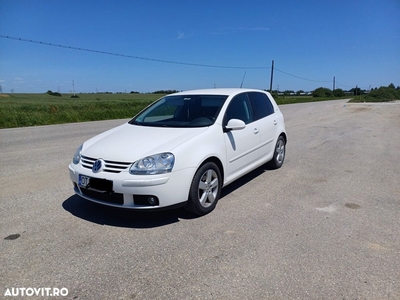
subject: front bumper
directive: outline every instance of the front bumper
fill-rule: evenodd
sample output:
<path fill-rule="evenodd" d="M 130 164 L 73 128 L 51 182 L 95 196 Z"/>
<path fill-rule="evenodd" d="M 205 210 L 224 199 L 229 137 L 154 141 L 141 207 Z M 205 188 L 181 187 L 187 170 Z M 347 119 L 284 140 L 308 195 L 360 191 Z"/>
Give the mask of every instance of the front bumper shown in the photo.
<path fill-rule="evenodd" d="M 74 186 L 75 193 L 81 197 L 91 201 L 110 206 L 133 209 L 142 209 L 140 210 L 163 208 L 183 203 L 187 201 L 191 183 L 195 170 L 194 168 L 189 168 L 165 174 L 151 175 L 132 175 L 128 172 L 122 172 L 117 174 L 102 172 L 94 174 L 90 169 L 83 168 L 80 164 L 76 165 L 71 163 L 69 166 L 69 174 Z M 79 186 L 79 174 L 93 178 L 104 179 L 112 181 L 112 192 L 105 192 L 93 189 L 87 189 Z M 150 197 L 157 199 L 154 205 L 151 200 Z"/>

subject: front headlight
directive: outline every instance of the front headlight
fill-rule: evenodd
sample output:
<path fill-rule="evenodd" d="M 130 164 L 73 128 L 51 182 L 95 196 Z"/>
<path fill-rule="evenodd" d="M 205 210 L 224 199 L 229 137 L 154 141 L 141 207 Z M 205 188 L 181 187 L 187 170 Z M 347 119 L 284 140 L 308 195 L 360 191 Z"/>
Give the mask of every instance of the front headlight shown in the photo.
<path fill-rule="evenodd" d="M 137 161 L 132 164 L 129 170 L 130 174 L 135 175 L 147 175 L 162 174 L 166 173 L 171 172 L 174 165 L 175 158 L 173 154 L 168 152 L 169 153 L 162 153 L 146 157 Z"/>
<path fill-rule="evenodd" d="M 80 162 L 82 147 L 84 146 L 82 145 L 75 151 L 72 162 L 76 165 L 77 164 Z"/>

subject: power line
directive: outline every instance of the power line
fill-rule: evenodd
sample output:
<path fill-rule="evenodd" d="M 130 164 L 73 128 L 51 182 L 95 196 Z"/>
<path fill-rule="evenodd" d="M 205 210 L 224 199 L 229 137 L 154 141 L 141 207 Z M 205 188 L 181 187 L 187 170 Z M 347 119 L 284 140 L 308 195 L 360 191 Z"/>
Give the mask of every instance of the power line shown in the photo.
<path fill-rule="evenodd" d="M 317 82 L 331 82 L 331 80 L 322 81 L 318 80 L 309 79 L 297 76 L 286 72 L 278 69 L 275 67 L 274 69 L 280 72 L 293 77 L 304 80 L 308 81 Z"/>
<path fill-rule="evenodd" d="M 214 65 L 193 63 L 174 61 L 153 58 L 145 57 L 130 55 L 123 54 L 91 49 L 83 48 L 52 43 L 32 40 L 28 39 L 21 38 L 8 36 L 4 35 L 0 35 L 0 38 L 2 38 L 20 41 L 48 46 L 63 48 L 80 51 L 109 55 L 122 57 L 143 60 L 158 62 L 164 63 L 184 65 L 202 67 L 217 68 L 240 69 L 268 69 L 271 67 L 266 67 L 258 66 L 260 67 L 250 66 L 232 66 Z"/>
<path fill-rule="evenodd" d="M 336 81 L 337 84 L 344 87 L 349 88 L 354 88 L 354 86 L 351 86 L 340 83 Z M 365 90 L 369 90 L 371 89 L 371 85 L 368 87 L 361 87 L 357 85 L 355 86 L 357 87 Z"/>
<path fill-rule="evenodd" d="M 351 86 L 347 85 L 337 82 L 336 81 L 337 84 L 348 88 L 354 88 L 354 86 Z"/>
<path fill-rule="evenodd" d="M 9 36 L 0 34 L 0 38 L 9 39 L 24 42 L 37 44 L 54 47 L 62 48 L 79 51 L 109 55 L 127 58 L 142 60 L 164 63 L 183 65 L 201 67 L 215 68 L 236 69 L 274 69 L 282 73 L 295 78 L 308 81 L 315 82 L 319 82 L 324 83 L 331 82 L 331 80 L 323 80 L 325 81 L 310 79 L 291 74 L 282 70 L 273 67 L 259 66 L 230 66 L 216 65 L 195 63 L 174 61 L 154 58 L 145 57 L 123 54 L 91 49 L 71 46 L 52 43 L 22 38 Z"/>

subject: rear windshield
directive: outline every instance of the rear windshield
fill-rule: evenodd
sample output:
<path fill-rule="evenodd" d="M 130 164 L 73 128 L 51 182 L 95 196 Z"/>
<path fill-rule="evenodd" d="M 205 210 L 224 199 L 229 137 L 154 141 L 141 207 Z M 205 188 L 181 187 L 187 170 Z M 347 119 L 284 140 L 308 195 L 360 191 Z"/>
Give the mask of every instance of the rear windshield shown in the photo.
<path fill-rule="evenodd" d="M 224 95 L 181 95 L 177 96 L 166 96 L 157 101 L 140 113 L 128 123 L 136 125 L 160 127 L 201 127 L 213 125 L 224 103 L 228 96 Z"/>

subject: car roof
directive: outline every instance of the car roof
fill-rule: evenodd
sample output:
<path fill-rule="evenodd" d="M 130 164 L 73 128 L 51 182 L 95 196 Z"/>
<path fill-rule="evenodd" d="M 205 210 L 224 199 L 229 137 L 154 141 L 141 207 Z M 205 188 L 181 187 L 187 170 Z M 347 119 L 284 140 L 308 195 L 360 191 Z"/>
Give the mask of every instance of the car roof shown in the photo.
<path fill-rule="evenodd" d="M 240 88 L 216 88 L 214 89 L 203 89 L 191 90 L 175 93 L 169 95 L 200 95 L 198 94 L 207 95 L 227 95 L 227 96 L 231 95 L 235 95 L 239 93 L 256 91 L 257 92 L 266 92 L 261 90 L 256 89 Z"/>

